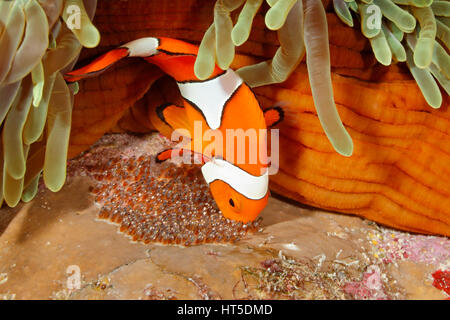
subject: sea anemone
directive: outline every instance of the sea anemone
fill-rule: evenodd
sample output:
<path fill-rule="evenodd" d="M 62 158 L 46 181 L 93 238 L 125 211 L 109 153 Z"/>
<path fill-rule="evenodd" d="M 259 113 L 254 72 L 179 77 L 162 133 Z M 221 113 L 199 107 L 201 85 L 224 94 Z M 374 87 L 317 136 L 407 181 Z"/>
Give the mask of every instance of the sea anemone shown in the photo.
<path fill-rule="evenodd" d="M 352 11 L 360 22 L 362 32 L 369 40 L 376 59 L 383 65 L 390 65 L 392 61 L 406 62 L 412 74 L 429 105 L 434 108 L 439 108 L 442 103 L 442 97 L 437 81 L 448 94 L 450 90 L 449 73 L 450 58 L 446 51 L 449 47 L 449 26 L 450 3 L 443 1 L 420 0 L 333 0 L 335 12 L 343 22 L 350 26 L 354 26 Z M 277 30 L 280 46 L 273 59 L 236 70 L 251 87 L 283 82 L 293 72 L 305 53 L 313 99 L 320 122 L 329 140 L 336 151 L 345 156 L 350 156 L 353 151 L 353 141 L 341 122 L 334 100 L 331 79 L 327 21 L 324 7 L 321 0 L 265 0 L 270 7 L 265 16 L 265 23 L 268 29 Z M 195 67 L 196 75 L 202 80 L 211 74 L 215 61 L 223 69 L 227 69 L 233 60 L 235 46 L 240 46 L 248 39 L 253 19 L 263 3 L 263 0 L 217 0 L 214 9 L 214 21 L 203 37 Z M 234 27 L 230 13 L 243 5 Z"/>
<path fill-rule="evenodd" d="M 448 28 L 450 12 L 450 3 L 446 1 L 420 0 L 358 0 L 354 1 L 342 0 L 332 0 L 335 10 L 340 19 L 349 26 L 353 26 L 353 21 L 350 9 L 356 13 L 356 18 L 361 21 L 361 31 L 369 40 L 376 59 L 383 65 L 390 65 L 392 61 L 399 62 L 406 62 L 426 101 L 432 108 L 439 108 L 442 103 L 442 96 L 437 81 L 447 93 L 450 94 L 450 57 L 447 53 L 445 48 L 450 48 L 450 33 Z"/>
<path fill-rule="evenodd" d="M 73 95 L 76 91 L 76 87 L 68 87 L 61 74 L 66 70 L 72 68 L 83 46 L 88 47 L 95 47 L 100 39 L 99 33 L 90 20 L 93 16 L 96 6 L 96 1 L 86 1 L 86 9 L 82 0 L 19 0 L 15 1 L 0 1 L 0 87 L 0 122 L 2 126 L 0 185 L 0 203 L 4 201 L 11 207 L 15 206 L 20 200 L 27 201 L 31 200 L 37 192 L 38 182 L 42 172 L 45 184 L 51 191 L 58 191 L 63 186 L 66 176 L 66 164 L 70 130 Z"/>

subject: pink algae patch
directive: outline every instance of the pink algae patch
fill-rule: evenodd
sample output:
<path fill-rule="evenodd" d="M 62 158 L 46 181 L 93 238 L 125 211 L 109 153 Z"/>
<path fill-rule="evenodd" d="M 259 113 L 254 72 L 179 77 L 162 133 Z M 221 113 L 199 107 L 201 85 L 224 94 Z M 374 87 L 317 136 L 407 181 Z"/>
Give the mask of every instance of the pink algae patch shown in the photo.
<path fill-rule="evenodd" d="M 373 265 L 368 267 L 367 271 L 363 273 L 362 280 L 360 281 L 350 282 L 344 285 L 343 289 L 345 293 L 352 295 L 355 299 L 366 300 L 382 300 L 389 299 L 384 290 L 382 278 L 380 270 L 377 266 Z"/>
<path fill-rule="evenodd" d="M 419 263 L 433 264 L 437 265 L 449 259 L 450 259 L 450 240 L 444 237 L 417 235 L 395 231 L 387 230 L 382 230 L 381 232 L 369 235 L 369 239 L 374 245 L 373 254 L 380 258 L 385 263 L 389 263 L 400 260 L 408 260 Z"/>

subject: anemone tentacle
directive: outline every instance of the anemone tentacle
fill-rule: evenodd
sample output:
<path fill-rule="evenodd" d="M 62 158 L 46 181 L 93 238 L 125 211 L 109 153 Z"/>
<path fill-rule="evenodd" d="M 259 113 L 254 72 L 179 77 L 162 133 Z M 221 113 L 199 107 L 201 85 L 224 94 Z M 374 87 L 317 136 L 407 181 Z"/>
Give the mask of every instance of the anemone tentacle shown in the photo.
<path fill-rule="evenodd" d="M 30 201 L 36 193 L 38 182 L 42 171 L 45 184 L 53 191 L 59 190 L 65 181 L 65 177 L 68 139 L 71 126 L 70 115 L 73 103 L 73 93 L 62 79 L 60 71 L 73 66 L 83 46 L 90 47 L 96 46 L 100 39 L 98 30 L 93 26 L 90 20 L 93 16 L 97 1 L 69 0 L 42 0 L 10 1 L 0 0 L 0 63 L 0 126 L 2 124 L 0 204 L 4 200 L 10 206 L 15 206 L 21 200 Z M 76 9 L 80 10 L 79 27 L 71 25 L 77 22 L 77 15 L 70 15 Z M 65 99 L 60 98 L 62 91 Z"/>

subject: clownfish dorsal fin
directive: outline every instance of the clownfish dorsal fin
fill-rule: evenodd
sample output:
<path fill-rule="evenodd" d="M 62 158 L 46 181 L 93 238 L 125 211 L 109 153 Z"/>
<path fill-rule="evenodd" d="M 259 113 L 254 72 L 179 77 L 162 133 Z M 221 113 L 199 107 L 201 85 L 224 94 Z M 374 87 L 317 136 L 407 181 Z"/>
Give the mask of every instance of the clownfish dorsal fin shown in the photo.
<path fill-rule="evenodd" d="M 263 111 L 266 124 L 267 127 L 269 128 L 274 126 L 281 122 L 284 118 L 284 112 L 282 108 L 278 106 L 274 106 L 266 109 Z"/>

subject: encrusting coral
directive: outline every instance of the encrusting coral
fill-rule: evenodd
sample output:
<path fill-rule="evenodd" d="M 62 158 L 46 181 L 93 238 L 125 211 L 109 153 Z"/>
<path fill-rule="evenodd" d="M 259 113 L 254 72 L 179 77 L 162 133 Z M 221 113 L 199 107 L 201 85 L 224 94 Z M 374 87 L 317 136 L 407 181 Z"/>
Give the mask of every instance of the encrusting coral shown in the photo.
<path fill-rule="evenodd" d="M 21 200 L 30 201 L 36 193 L 39 179 L 42 173 L 46 186 L 53 191 L 58 191 L 65 183 L 67 153 L 69 142 L 74 88 L 68 88 L 61 74 L 73 66 L 83 46 L 88 47 L 96 46 L 100 39 L 99 33 L 90 21 L 96 7 L 96 1 L 87 1 L 88 14 L 82 0 L 28 0 L 6 1 L 1 0 L 0 5 L 0 86 L 0 122 L 3 126 L 1 150 L 0 191 L 0 203 L 4 201 L 10 206 L 15 206 Z"/>

